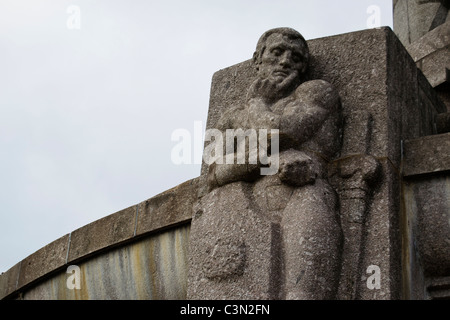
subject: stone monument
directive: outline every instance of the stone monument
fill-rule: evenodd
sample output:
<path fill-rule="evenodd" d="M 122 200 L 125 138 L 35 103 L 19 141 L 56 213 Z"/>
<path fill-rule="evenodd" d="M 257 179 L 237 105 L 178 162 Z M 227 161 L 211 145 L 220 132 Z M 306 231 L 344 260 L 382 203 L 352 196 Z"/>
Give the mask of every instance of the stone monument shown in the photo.
<path fill-rule="evenodd" d="M 0 276 L 0 299 L 342 299 L 349 300 L 450 299 L 450 131 L 448 107 L 448 1 L 396 0 L 394 4 L 394 32 L 389 28 L 377 28 L 306 41 L 297 31 L 289 28 L 270 29 L 259 38 L 253 58 L 216 72 L 212 79 L 203 164 L 200 176 L 137 204 L 84 226 L 58 239 L 19 262 Z M 79 288 L 73 289 L 73 278 L 78 278 Z"/>
<path fill-rule="evenodd" d="M 279 161 L 276 174 L 261 176 L 261 164 L 251 162 L 249 149 L 243 158 L 249 162 L 239 164 L 239 147 L 225 149 L 233 163 L 213 163 L 202 168 L 208 186 L 194 206 L 190 239 L 188 299 L 397 299 L 401 297 L 404 269 L 402 235 L 401 176 L 404 151 L 402 141 L 436 133 L 435 118 L 446 110 L 401 44 L 389 29 L 371 30 L 314 40 L 306 43 L 298 33 L 288 28 L 276 28 L 263 34 L 257 44 L 253 59 L 217 72 L 213 78 L 207 128 L 227 133 L 232 129 L 275 129 Z M 253 140 L 250 134 L 240 141 Z"/>

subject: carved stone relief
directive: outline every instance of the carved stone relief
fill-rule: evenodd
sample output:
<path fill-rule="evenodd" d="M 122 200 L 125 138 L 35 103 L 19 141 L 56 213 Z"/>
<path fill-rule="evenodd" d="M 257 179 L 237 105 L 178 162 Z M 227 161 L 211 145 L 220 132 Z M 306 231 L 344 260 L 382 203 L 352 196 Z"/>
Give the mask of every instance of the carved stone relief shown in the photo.
<path fill-rule="evenodd" d="M 197 286 L 191 282 L 190 298 L 196 298 L 196 289 L 205 284 L 223 294 L 225 285 L 220 283 L 233 278 L 244 286 L 252 286 L 251 276 L 244 270 L 255 267 L 259 276 L 275 284 L 270 290 L 260 291 L 265 298 L 297 299 L 331 299 L 336 297 L 341 261 L 342 233 L 338 211 L 338 197 L 328 180 L 328 163 L 339 152 L 341 136 L 341 119 L 339 95 L 329 83 L 323 80 L 305 80 L 304 76 L 308 66 L 309 54 L 307 43 L 299 33 L 289 28 L 280 28 L 267 31 L 260 38 L 253 59 L 258 76 L 249 88 L 245 105 L 232 108 L 221 117 L 218 123 L 218 129 L 225 133 L 229 129 L 277 130 L 278 153 L 270 155 L 278 157 L 278 171 L 273 175 L 258 175 L 263 164 L 212 163 L 208 170 L 209 194 L 199 202 L 216 204 L 208 208 L 202 207 L 203 214 L 193 224 L 193 234 L 201 233 L 210 239 L 202 253 L 203 269 Z M 267 247 L 258 252 L 266 254 L 268 259 L 253 260 L 251 252 L 257 244 L 245 239 L 244 233 L 251 238 L 263 236 Z M 237 196 L 237 188 L 248 190 Z M 230 203 L 226 209 L 217 203 Z M 194 258 L 203 249 L 195 249 Z M 227 297 L 239 297 L 230 292 Z M 244 216 L 237 217 L 236 212 L 241 212 Z M 252 217 L 260 222 L 252 224 Z M 245 298 L 256 298 L 248 293 Z M 199 231 L 200 225 L 205 229 Z"/>

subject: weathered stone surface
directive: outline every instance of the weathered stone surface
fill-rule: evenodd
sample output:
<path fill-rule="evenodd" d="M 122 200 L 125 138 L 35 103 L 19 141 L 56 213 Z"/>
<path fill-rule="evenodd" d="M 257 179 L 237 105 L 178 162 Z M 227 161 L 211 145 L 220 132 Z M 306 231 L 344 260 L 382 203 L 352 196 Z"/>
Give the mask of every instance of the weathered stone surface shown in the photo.
<path fill-rule="evenodd" d="M 338 297 L 340 299 L 351 300 L 359 298 L 359 280 L 361 273 L 361 262 L 364 255 L 365 245 L 364 240 L 365 234 L 365 230 L 364 226 L 367 219 L 368 211 L 371 199 L 371 193 L 374 188 L 380 184 L 381 168 L 379 161 L 371 156 L 363 154 L 359 154 L 339 159 L 333 162 L 329 169 L 330 180 L 339 195 L 339 204 L 340 222 L 342 227 L 344 239 L 341 270 L 340 275 Z"/>
<path fill-rule="evenodd" d="M 397 35 L 402 42 L 402 43 L 409 44 L 410 42 L 409 29 L 407 28 L 408 22 L 409 17 L 407 13 L 407 1 L 401 0 L 393 0 L 393 15 L 394 13 L 393 26 L 394 30 Z"/>
<path fill-rule="evenodd" d="M 437 114 L 445 112 L 446 108 L 444 104 L 440 101 L 437 95 L 420 70 L 412 63 L 413 61 L 401 43 L 400 43 L 391 32 L 392 37 L 388 53 L 388 68 L 390 75 L 387 83 L 389 102 L 388 138 L 392 143 L 392 149 L 396 151 L 395 156 L 390 154 L 389 158 L 393 161 L 394 165 L 398 168 L 400 163 L 400 144 L 398 139 L 411 139 L 436 133 L 435 118 Z"/>
<path fill-rule="evenodd" d="M 438 94 L 439 97 L 446 106 L 447 108 L 447 112 L 450 112 L 450 69 L 447 69 L 447 77 L 446 82 L 436 87 L 435 89 Z"/>
<path fill-rule="evenodd" d="M 447 107 L 446 111 L 450 110 L 450 103 L 448 85 L 449 78 L 448 74 L 450 67 L 450 15 L 448 15 L 449 3 L 444 1 L 434 1 L 434 4 L 427 1 L 408 1 L 404 0 L 394 4 L 394 30 L 420 69 L 433 87 L 437 89 L 439 96 Z M 426 26 L 431 23 L 430 27 L 427 31 Z M 411 36 L 412 33 L 417 33 L 412 39 Z M 422 30 L 418 33 L 417 32 L 418 27 Z M 437 8 L 436 14 L 432 13 Z M 445 15 L 447 19 L 442 19 Z"/>
<path fill-rule="evenodd" d="M 191 233 L 189 255 L 188 299 L 273 299 L 278 292 L 274 292 L 274 286 L 278 281 L 272 277 L 273 268 L 277 268 L 278 258 L 271 255 L 273 243 L 272 238 L 277 231 L 266 218 L 254 209 L 251 200 L 251 185 L 243 182 L 236 182 L 217 189 L 203 197 L 195 206 Z"/>
<path fill-rule="evenodd" d="M 343 139 L 343 143 L 341 151 L 341 157 L 352 155 L 369 154 L 370 150 L 372 134 L 372 129 L 373 119 L 371 113 L 365 110 L 355 110 L 352 112 L 347 114 L 344 120 L 345 125 L 343 135 L 348 138 Z"/>
<path fill-rule="evenodd" d="M 206 187 L 204 181 L 204 177 L 200 177 L 186 182 L 149 199 L 138 204 L 138 213 L 136 231 L 136 235 L 140 235 L 163 228 L 170 226 L 189 222 L 192 216 L 192 208 L 194 203 L 197 199 L 199 194 L 203 192 L 202 188 Z"/>
<path fill-rule="evenodd" d="M 434 29 L 449 19 L 448 14 L 448 1 L 446 4 L 446 0 L 399 0 L 394 2 L 394 30 L 402 42 L 406 45 L 414 42 L 430 31 Z"/>
<path fill-rule="evenodd" d="M 441 134 L 450 132 L 450 112 L 445 113 L 439 114 L 438 114 L 436 118 L 436 120 L 437 132 Z"/>
<path fill-rule="evenodd" d="M 0 299 L 2 299 L 10 294 L 15 291 L 17 286 L 19 274 L 20 272 L 20 266 L 21 262 L 19 262 L 4 273 L 3 272 L 0 276 Z"/>
<path fill-rule="evenodd" d="M 17 288 L 20 288 L 45 275 L 65 265 L 67 257 L 67 253 L 69 245 L 69 236 L 68 234 L 51 243 L 27 257 L 20 264 L 20 271 Z"/>
<path fill-rule="evenodd" d="M 418 61 L 417 65 L 421 70 L 427 78 L 430 83 L 433 87 L 437 87 L 447 81 L 447 71 L 450 67 L 450 45 L 446 48 L 437 50 L 431 54 Z M 450 29 L 450 22 L 447 27 Z M 450 39 L 450 31 L 448 36 Z"/>
<path fill-rule="evenodd" d="M 430 277 L 448 276 L 450 273 L 450 180 L 448 175 L 436 176 L 425 177 L 408 182 L 405 186 L 405 191 L 408 201 L 409 216 L 415 216 L 414 234 L 417 245 L 416 249 L 423 266 L 425 276 Z"/>
<path fill-rule="evenodd" d="M 286 295 L 283 299 L 318 300 L 328 300 L 336 298 L 337 288 L 339 281 L 339 273 L 341 266 L 342 244 L 342 232 L 337 211 L 337 197 L 335 192 L 325 180 L 318 179 L 314 184 L 295 189 L 282 215 L 281 229 L 283 242 L 285 263 L 285 287 Z"/>
<path fill-rule="evenodd" d="M 70 246 L 68 258 L 68 262 L 76 261 L 77 259 L 84 258 L 95 252 L 120 243 L 130 239 L 134 236 L 135 225 L 137 210 L 136 204 L 135 205 L 98 220 L 72 232 L 70 236 Z"/>
<path fill-rule="evenodd" d="M 450 296 L 450 277 L 440 277 L 436 278 L 428 279 L 427 284 L 428 295 L 430 299 L 435 300 L 447 300 Z"/>
<path fill-rule="evenodd" d="M 242 182 L 231 183 L 213 191 L 201 199 L 196 206 L 191 229 L 189 264 L 188 299 L 335 299 L 340 267 L 341 240 L 342 236 L 335 209 L 337 204 L 335 193 L 325 181 L 318 179 L 315 184 L 299 188 L 287 187 L 275 176 L 268 176 L 253 184 Z M 288 197 L 269 198 L 274 192 L 279 196 L 283 194 Z"/>
<path fill-rule="evenodd" d="M 445 286 L 446 278 L 450 273 L 450 185 L 448 177 L 450 166 L 450 133 L 428 136 L 417 139 L 404 141 L 404 159 L 403 174 L 406 178 L 403 184 L 403 197 L 405 222 L 404 241 L 407 246 L 404 253 L 404 261 L 408 267 L 404 271 L 410 285 L 405 289 L 409 299 L 437 299 L 448 298 L 450 294 Z"/>
<path fill-rule="evenodd" d="M 450 20 L 435 29 L 429 32 L 409 45 L 406 46 L 407 51 L 408 51 L 415 62 L 417 62 L 430 55 L 440 50 L 446 49 L 450 44 Z"/>
<path fill-rule="evenodd" d="M 427 297 L 426 288 L 426 279 L 424 273 L 417 242 L 417 207 L 415 203 L 414 194 L 411 183 L 407 181 L 403 181 L 402 186 L 402 213 L 401 217 L 402 227 L 402 240 L 403 288 L 403 298 L 407 300 L 422 300 Z"/>
<path fill-rule="evenodd" d="M 402 281 L 401 242 L 400 223 L 401 177 L 397 168 L 393 165 L 389 159 L 379 159 L 381 167 L 380 181 L 376 188 L 372 190 L 372 194 L 369 201 L 368 209 L 364 227 L 365 231 L 363 238 L 363 248 L 359 282 L 358 286 L 359 292 L 357 299 L 368 300 L 396 300 L 402 298 Z M 367 283 L 370 277 L 374 273 L 368 272 L 370 266 L 377 266 L 380 270 L 380 288 L 376 289 L 369 287 Z"/>
<path fill-rule="evenodd" d="M 158 300 L 168 300 L 185 299 L 187 287 L 187 268 L 189 225 L 184 225 L 167 231 L 149 236 L 124 246 L 116 247 L 77 264 L 80 269 L 80 289 L 69 289 L 66 282 L 71 274 L 66 273 L 66 268 L 50 278 L 23 292 L 22 299 L 27 300 Z"/>
<path fill-rule="evenodd" d="M 428 136 L 411 140 L 406 140 L 404 143 L 404 151 L 403 174 L 405 177 L 436 172 L 446 171 L 450 170 L 450 133 L 443 134 Z"/>
<path fill-rule="evenodd" d="M 446 106 L 448 112 L 450 109 L 450 92 L 449 87 L 450 53 L 449 49 L 450 41 L 450 15 L 448 15 L 449 3 L 444 1 L 433 4 L 426 1 L 417 2 L 404 0 L 394 4 L 394 30 L 416 63 L 419 68 L 425 75 L 430 83 L 437 91 L 439 96 Z M 417 10 L 408 11 L 408 7 L 411 6 L 415 8 L 428 6 L 428 9 L 439 6 L 439 8 L 433 21 L 434 25 L 428 30 L 422 30 L 419 37 L 411 41 L 409 33 L 418 26 L 410 23 L 410 19 L 429 21 L 432 16 L 428 16 Z M 447 19 L 439 21 L 439 13 L 447 15 Z M 424 15 L 420 17 L 415 17 L 415 15 Z M 404 33 L 408 33 L 407 37 Z"/>

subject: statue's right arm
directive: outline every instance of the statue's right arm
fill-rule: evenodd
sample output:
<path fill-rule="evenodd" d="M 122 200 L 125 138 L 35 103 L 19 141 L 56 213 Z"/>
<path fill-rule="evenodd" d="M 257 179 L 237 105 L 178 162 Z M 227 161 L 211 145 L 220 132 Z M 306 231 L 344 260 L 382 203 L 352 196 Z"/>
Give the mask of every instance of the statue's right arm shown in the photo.
<path fill-rule="evenodd" d="M 259 172 L 259 166 L 254 164 L 249 164 L 247 160 L 245 164 L 237 164 L 236 155 L 234 153 L 234 162 L 229 164 L 226 163 L 226 146 L 224 142 L 222 151 L 223 159 L 222 163 L 213 163 L 209 165 L 208 172 L 208 181 L 209 189 L 211 190 L 229 183 L 239 181 L 252 181 L 257 178 L 255 172 Z M 244 129 L 248 126 L 247 121 L 247 110 L 243 108 L 233 107 L 227 110 L 217 123 L 216 128 L 222 132 L 224 141 L 225 143 L 226 136 L 225 138 L 226 129 Z M 248 155 L 247 153 L 246 159 L 248 159 Z"/>
<path fill-rule="evenodd" d="M 330 83 L 322 80 L 314 80 L 301 84 L 296 91 L 297 100 L 285 107 L 280 123 L 280 133 L 298 141 L 301 144 L 311 139 L 332 113 L 336 112 L 339 104 L 339 95 Z"/>
<path fill-rule="evenodd" d="M 208 185 L 210 191 L 216 188 L 233 182 L 242 181 L 250 182 L 256 180 L 259 174 L 259 166 L 255 164 L 235 164 L 225 164 L 227 163 L 220 164 L 214 163 L 209 166 L 208 173 Z"/>

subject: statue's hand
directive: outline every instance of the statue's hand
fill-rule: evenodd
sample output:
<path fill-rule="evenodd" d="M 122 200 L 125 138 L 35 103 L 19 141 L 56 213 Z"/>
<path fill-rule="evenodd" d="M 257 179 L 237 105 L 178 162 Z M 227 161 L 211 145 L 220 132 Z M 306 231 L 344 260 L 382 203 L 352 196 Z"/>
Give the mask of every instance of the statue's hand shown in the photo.
<path fill-rule="evenodd" d="M 280 154 L 279 171 L 279 177 L 281 181 L 289 185 L 293 186 L 298 187 L 314 183 L 317 177 L 318 173 L 318 169 L 312 158 L 306 154 L 306 153 L 291 149 L 291 150 L 284 152 Z"/>
<path fill-rule="evenodd" d="M 248 118 L 248 122 L 251 128 L 256 129 L 279 129 L 280 123 L 280 115 L 275 114 L 270 108 L 266 101 L 261 97 L 253 97 L 247 101 Z"/>
<path fill-rule="evenodd" d="M 257 78 L 252 84 L 248 92 L 247 97 L 247 102 L 251 100 L 252 99 L 260 99 L 265 102 L 270 93 L 275 91 L 276 89 L 276 83 L 275 83 L 267 78 L 261 79 L 263 78 Z"/>

